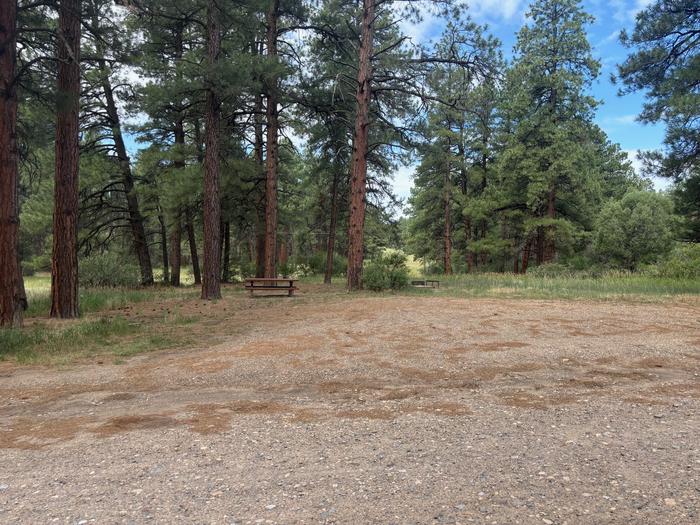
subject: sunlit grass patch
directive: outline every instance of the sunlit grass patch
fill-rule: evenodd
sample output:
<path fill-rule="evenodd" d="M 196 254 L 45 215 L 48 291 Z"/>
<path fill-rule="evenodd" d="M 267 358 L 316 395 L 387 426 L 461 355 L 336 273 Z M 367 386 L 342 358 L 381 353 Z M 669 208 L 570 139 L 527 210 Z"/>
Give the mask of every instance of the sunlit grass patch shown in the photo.
<path fill-rule="evenodd" d="M 441 281 L 440 288 L 437 293 L 462 296 L 547 299 L 548 298 L 575 299 L 618 299 L 657 300 L 661 298 L 682 295 L 700 295 L 700 281 L 691 279 L 672 279 L 641 275 L 634 275 L 612 272 L 609 274 L 595 277 L 581 276 L 559 276 L 555 277 L 543 276 L 488 273 L 483 274 L 437 275 L 430 277 Z"/>
<path fill-rule="evenodd" d="M 81 314 L 85 314 L 116 309 L 140 302 L 170 298 L 187 298 L 196 297 L 199 293 L 199 289 L 185 286 L 178 288 L 157 284 L 151 287 L 131 288 L 114 288 L 110 287 L 100 288 L 79 288 L 79 304 Z M 44 274 L 38 274 L 33 276 L 25 278 L 25 285 L 28 301 L 28 309 L 25 313 L 26 317 L 47 317 L 51 307 L 50 292 L 51 284 L 50 275 Z"/>

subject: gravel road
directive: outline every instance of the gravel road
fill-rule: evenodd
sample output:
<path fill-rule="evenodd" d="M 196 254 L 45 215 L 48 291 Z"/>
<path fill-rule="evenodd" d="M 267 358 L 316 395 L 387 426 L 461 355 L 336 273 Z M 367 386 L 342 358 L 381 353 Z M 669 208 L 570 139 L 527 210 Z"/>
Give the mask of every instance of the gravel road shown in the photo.
<path fill-rule="evenodd" d="M 0 523 L 275 523 L 694 524 L 700 522 L 700 303 L 692 302 L 654 304 L 405 297 L 349 297 L 317 304 L 293 299 L 228 299 L 246 307 L 209 321 L 220 336 L 212 346 L 137 356 L 122 364 L 93 361 L 58 370 L 0 363 Z"/>

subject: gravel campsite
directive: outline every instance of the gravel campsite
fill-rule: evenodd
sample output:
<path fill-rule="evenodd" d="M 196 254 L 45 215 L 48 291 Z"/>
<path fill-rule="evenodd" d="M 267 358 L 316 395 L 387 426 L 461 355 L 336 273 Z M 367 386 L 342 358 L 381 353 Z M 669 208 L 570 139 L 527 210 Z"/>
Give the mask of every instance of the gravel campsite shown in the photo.
<path fill-rule="evenodd" d="M 0 446 L 4 463 L 0 475 L 0 523 L 520 523 L 524 524 L 635 523 L 697 524 L 700 498 L 700 304 L 695 300 L 655 303 L 432 297 L 328 296 L 313 300 L 249 299 L 239 296 L 215 304 L 176 300 L 137 304 L 121 314 L 154 315 L 162 308 L 185 315 L 207 310 L 208 324 L 182 329 L 207 331 L 210 342 L 200 347 L 159 351 L 116 361 L 97 357 L 57 368 L 0 363 Z"/>

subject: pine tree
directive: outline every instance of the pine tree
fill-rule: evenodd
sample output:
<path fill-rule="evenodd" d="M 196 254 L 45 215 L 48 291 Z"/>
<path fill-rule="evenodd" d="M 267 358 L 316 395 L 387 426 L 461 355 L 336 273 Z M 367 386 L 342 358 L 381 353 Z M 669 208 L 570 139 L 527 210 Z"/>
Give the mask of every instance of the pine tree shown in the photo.
<path fill-rule="evenodd" d="M 220 164 L 220 100 L 217 82 L 210 78 L 206 98 L 206 137 L 204 183 L 204 269 L 202 283 L 202 299 L 210 300 L 221 298 L 220 285 L 221 274 L 220 269 L 221 257 L 219 252 L 221 243 L 220 228 L 221 217 L 220 182 L 219 168 Z M 207 21 L 208 35 L 207 58 L 210 75 L 215 75 L 221 49 L 221 32 L 219 19 L 221 15 L 214 0 L 209 0 L 207 7 Z"/>
<path fill-rule="evenodd" d="M 556 237 L 564 238 L 571 230 L 571 226 L 558 202 L 581 191 L 591 181 L 584 163 L 585 157 L 582 149 L 587 142 L 586 136 L 596 102 L 585 90 L 599 72 L 599 63 L 593 59 L 584 27 L 594 19 L 583 11 L 578 0 L 536 0 L 530 7 L 528 17 L 533 21 L 520 30 L 515 48 L 516 60 L 510 75 L 506 97 L 510 99 L 508 111 L 512 129 L 503 159 L 503 168 L 521 180 L 513 180 L 512 192 L 523 191 L 523 206 L 531 214 L 526 235 L 532 235 L 538 263 L 553 261 L 556 254 Z"/>
<path fill-rule="evenodd" d="M 17 121 L 18 101 L 16 72 L 17 2 L 13 0 L 0 3 L 0 269 L 0 327 L 19 327 L 22 323 L 23 314 L 26 304 L 19 257 L 19 184 L 17 134 Z"/>
<path fill-rule="evenodd" d="M 60 0 L 57 39 L 57 58 L 58 64 L 57 91 L 56 140 L 56 155 L 54 196 L 53 247 L 52 258 L 51 317 L 64 318 L 76 318 L 79 314 L 78 275 L 78 249 L 79 133 L 80 65 L 80 42 L 81 4 L 80 0 Z"/>

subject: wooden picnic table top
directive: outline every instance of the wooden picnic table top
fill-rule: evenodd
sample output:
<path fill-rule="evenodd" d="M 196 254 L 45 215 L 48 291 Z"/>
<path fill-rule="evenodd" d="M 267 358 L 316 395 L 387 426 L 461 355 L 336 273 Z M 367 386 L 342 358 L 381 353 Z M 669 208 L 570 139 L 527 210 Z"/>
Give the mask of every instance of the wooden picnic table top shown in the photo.
<path fill-rule="evenodd" d="M 250 278 L 246 278 L 246 280 L 257 280 L 266 281 L 264 280 L 271 281 L 275 281 L 282 280 L 286 281 L 291 280 L 298 280 L 298 279 L 286 277 L 280 277 L 266 278 L 252 277 L 248 277 Z"/>

